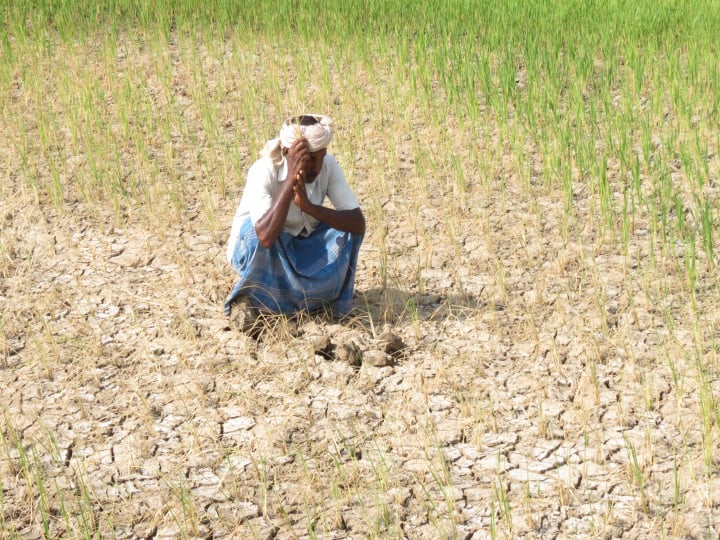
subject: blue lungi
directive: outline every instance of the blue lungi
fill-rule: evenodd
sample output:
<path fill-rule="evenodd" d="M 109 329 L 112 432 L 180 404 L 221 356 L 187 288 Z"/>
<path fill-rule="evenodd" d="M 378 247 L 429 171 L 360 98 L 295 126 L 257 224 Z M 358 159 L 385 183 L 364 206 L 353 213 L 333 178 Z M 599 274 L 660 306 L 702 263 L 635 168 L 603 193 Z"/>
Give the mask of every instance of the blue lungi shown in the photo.
<path fill-rule="evenodd" d="M 322 223 L 307 237 L 295 236 L 282 231 L 270 248 L 263 247 L 259 242 L 252 221 L 248 218 L 243 224 L 230 264 L 240 277 L 225 302 L 224 309 L 226 316 L 230 314 L 232 304 L 239 296 L 248 295 L 253 307 L 277 313 L 289 314 L 304 310 L 311 312 L 329 307 L 334 315 L 341 316 L 351 311 L 357 260 L 363 236 L 334 229 Z"/>

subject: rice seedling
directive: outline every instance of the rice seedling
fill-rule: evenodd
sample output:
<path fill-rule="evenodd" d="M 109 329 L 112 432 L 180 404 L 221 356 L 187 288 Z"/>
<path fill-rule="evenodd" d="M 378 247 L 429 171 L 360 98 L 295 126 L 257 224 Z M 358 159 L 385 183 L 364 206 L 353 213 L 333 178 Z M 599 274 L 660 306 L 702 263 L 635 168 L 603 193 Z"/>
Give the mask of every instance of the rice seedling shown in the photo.
<path fill-rule="evenodd" d="M 640 498 L 639 505 L 641 510 L 645 512 L 649 511 L 649 503 L 645 487 L 645 478 L 643 468 L 639 461 L 636 449 L 630 440 L 625 437 L 624 438 L 625 443 L 629 458 L 629 465 L 631 480 L 635 488 L 638 490 Z"/>
<path fill-rule="evenodd" d="M 494 517 L 497 513 L 502 521 L 505 527 L 506 534 L 512 535 L 513 531 L 513 516 L 508 492 L 505 486 L 505 482 L 501 477 L 493 483 L 493 497 L 491 509 L 491 518 L 493 521 L 491 528 L 496 530 L 497 525 L 494 522 Z M 497 504 L 498 508 L 497 512 L 495 510 L 495 504 Z"/>

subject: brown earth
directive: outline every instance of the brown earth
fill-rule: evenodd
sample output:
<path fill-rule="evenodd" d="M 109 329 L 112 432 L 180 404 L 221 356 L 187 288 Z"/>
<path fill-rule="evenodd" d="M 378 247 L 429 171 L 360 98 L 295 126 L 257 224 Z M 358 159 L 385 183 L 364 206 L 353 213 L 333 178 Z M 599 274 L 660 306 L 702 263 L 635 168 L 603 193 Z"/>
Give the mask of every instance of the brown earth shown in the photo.
<path fill-rule="evenodd" d="M 3 387 L 0 426 L 1 526 L 4 535 L 23 538 L 72 537 L 94 530 L 104 538 L 491 538 L 704 538 L 717 536 L 720 513 L 719 450 L 713 397 L 720 392 L 718 379 L 701 377 L 717 369 L 718 312 L 699 293 L 695 312 L 689 304 L 682 262 L 654 250 L 649 225 L 638 218 L 625 254 L 616 240 L 602 233 L 590 192 L 575 184 L 573 210 L 568 215 L 558 194 L 520 181 L 505 169 L 505 190 L 469 185 L 465 203 L 449 214 L 446 200 L 459 196 L 440 182 L 415 206 L 411 187 L 403 188 L 403 170 L 371 214 L 372 187 L 362 187 L 363 162 L 358 163 L 353 178 L 371 225 L 360 255 L 354 313 L 347 320 L 266 318 L 245 333 L 222 314 L 222 301 L 235 280 L 224 258 L 224 244 L 240 188 L 219 203 L 215 235 L 195 200 L 168 223 L 118 215 L 112 209 L 70 201 L 61 211 L 41 197 L 39 205 L 19 182 L 0 203 L 0 383 Z M 712 281 L 700 283 L 713 299 Z"/>

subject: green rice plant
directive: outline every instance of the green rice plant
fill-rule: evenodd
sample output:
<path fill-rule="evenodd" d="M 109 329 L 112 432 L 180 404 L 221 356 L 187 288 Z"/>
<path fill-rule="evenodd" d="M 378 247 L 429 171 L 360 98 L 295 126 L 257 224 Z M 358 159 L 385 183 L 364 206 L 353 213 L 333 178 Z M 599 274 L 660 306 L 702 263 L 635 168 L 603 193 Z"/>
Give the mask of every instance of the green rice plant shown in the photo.
<path fill-rule="evenodd" d="M 266 459 L 262 455 L 258 461 L 254 456 L 251 455 L 251 459 L 256 478 L 259 491 L 259 505 L 262 511 L 263 515 L 267 515 L 271 486 L 271 479 L 269 475 L 268 467 Z M 296 455 L 302 460 L 302 452 L 298 451 Z"/>
<path fill-rule="evenodd" d="M 493 496 L 491 508 L 494 509 L 495 504 L 497 504 L 500 518 L 505 525 L 508 535 L 512 536 L 514 528 L 513 522 L 512 511 L 509 494 L 505 486 L 505 482 L 500 476 L 493 484 Z M 496 528 L 497 526 L 494 522 L 495 511 L 491 510 L 491 530 Z"/>
<path fill-rule="evenodd" d="M 179 513 L 174 506 L 170 508 L 170 513 L 181 534 L 182 538 L 190 538 L 195 537 L 199 534 L 200 516 L 197 508 L 195 502 L 191 488 L 187 485 L 186 480 L 180 476 L 176 482 L 172 482 L 165 477 L 165 481 L 179 504 L 180 508 Z"/>
<path fill-rule="evenodd" d="M 18 439 L 15 447 L 18 457 L 20 471 L 26 483 L 26 487 L 33 493 L 36 498 L 34 505 L 34 509 L 39 513 L 40 519 L 45 537 L 50 537 L 50 506 L 45 477 L 40 457 L 34 445 L 30 445 L 27 449 L 22 439 Z"/>
<path fill-rule="evenodd" d="M 702 243 L 710 268 L 713 268 L 715 264 L 714 243 L 714 237 L 715 221 L 713 213 L 713 206 L 705 195 L 701 201 L 696 195 L 696 207 L 699 215 L 700 229 L 702 239 Z"/>
<path fill-rule="evenodd" d="M 607 173 L 607 160 L 603 159 L 597 164 L 598 186 L 598 191 L 600 199 L 600 212 L 602 228 L 611 228 L 614 221 L 613 215 L 612 192 Z"/>
<path fill-rule="evenodd" d="M 672 355 L 665 351 L 665 359 L 671 374 L 672 381 L 675 392 L 677 396 L 683 395 L 684 381 L 684 372 L 679 372 L 676 364 L 674 360 Z"/>
<path fill-rule="evenodd" d="M 629 256 L 630 246 L 630 238 L 631 234 L 634 230 L 635 214 L 635 204 L 633 192 L 626 187 L 623 192 L 623 204 L 621 214 L 621 229 L 622 247 L 623 253 L 626 257 Z"/>
<path fill-rule="evenodd" d="M 677 456 L 675 454 L 673 464 L 673 503 L 674 521 L 679 522 L 685 506 L 685 497 L 681 490 L 679 468 Z"/>
<path fill-rule="evenodd" d="M 627 452 L 632 483 L 639 493 L 640 497 L 640 508 L 643 512 L 647 512 L 649 509 L 649 505 L 645 485 L 645 481 L 644 472 L 639 462 L 636 450 L 631 441 L 624 435 L 623 436 Z"/>
<path fill-rule="evenodd" d="M 498 538 L 497 533 L 496 515 L 497 513 L 495 506 L 495 499 L 493 498 L 490 503 L 490 516 L 489 531 L 491 540 L 495 540 Z"/>
<path fill-rule="evenodd" d="M 443 515 L 442 509 L 438 505 L 434 498 L 432 493 L 426 484 L 424 479 L 414 474 L 415 482 L 421 487 L 424 497 L 424 502 L 428 515 L 430 521 L 437 532 L 438 536 L 444 538 L 448 537 L 448 532 L 445 530 L 444 523 L 440 520 Z"/>
<path fill-rule="evenodd" d="M 701 350 L 696 344 L 695 353 L 695 365 L 697 373 L 701 426 L 702 452 L 703 462 L 709 474 L 712 470 L 714 461 L 714 437 L 713 432 L 714 428 L 718 430 L 718 435 L 720 435 L 720 425 L 717 424 L 720 419 L 720 406 L 716 400 L 708 371 L 712 371 L 705 366 L 702 356 Z"/>
<path fill-rule="evenodd" d="M 429 472 L 435 485 L 442 495 L 445 508 L 440 508 L 436 506 L 433 498 L 430 499 L 435 514 L 441 516 L 445 516 L 448 522 L 446 526 L 454 528 L 454 524 L 457 514 L 457 507 L 454 495 L 454 483 L 451 471 L 442 448 L 435 433 L 430 435 L 429 445 L 424 448 L 425 459 L 430 463 Z M 437 522 L 438 533 L 444 537 L 450 536 L 448 532 L 441 522 Z"/>
<path fill-rule="evenodd" d="M 697 259 L 695 234 L 692 231 L 689 236 L 684 259 L 685 261 L 685 269 L 689 295 L 693 312 L 697 313 L 697 300 L 696 293 L 698 285 L 699 276 L 697 266 Z"/>
<path fill-rule="evenodd" d="M 79 529 L 82 533 L 83 538 L 88 539 L 101 538 L 98 519 L 95 514 L 93 502 L 96 498 L 87 484 L 84 477 L 84 471 L 80 465 L 73 468 L 73 476 L 76 486 L 76 490 L 78 497 L 76 501 L 75 515 Z"/>
<path fill-rule="evenodd" d="M 347 525 L 342 514 L 342 506 L 346 498 L 344 487 L 348 481 L 348 473 L 345 471 L 343 462 L 336 456 L 333 456 L 333 464 L 338 477 L 333 477 L 330 481 L 330 492 L 332 500 L 332 505 L 331 516 L 329 516 L 330 525 L 328 527 L 329 530 L 346 529 Z"/>

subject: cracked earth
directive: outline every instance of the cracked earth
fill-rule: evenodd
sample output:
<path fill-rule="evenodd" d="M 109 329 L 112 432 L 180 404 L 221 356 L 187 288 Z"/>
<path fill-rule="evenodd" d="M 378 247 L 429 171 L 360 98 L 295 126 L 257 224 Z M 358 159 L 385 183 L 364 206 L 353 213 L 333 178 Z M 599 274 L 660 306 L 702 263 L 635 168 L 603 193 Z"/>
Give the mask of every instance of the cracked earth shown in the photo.
<path fill-rule="evenodd" d="M 720 531 L 719 450 L 713 396 L 720 395 L 715 344 L 719 326 L 712 274 L 700 274 L 695 307 L 689 304 L 683 263 L 656 247 L 650 221 L 639 211 L 624 250 L 603 232 L 593 195 L 580 183 L 572 185 L 572 212 L 567 211 L 561 192 L 520 178 L 525 166 L 490 125 L 487 156 L 502 150 L 487 170 L 504 185 L 470 182 L 462 194 L 444 177 L 416 190 L 412 136 L 400 133 L 395 140 L 398 168 L 389 172 L 381 189 L 373 175 L 372 142 L 388 131 L 380 121 L 394 122 L 390 115 L 363 125 L 365 141 L 338 139 L 337 155 L 365 208 L 369 229 L 360 254 L 354 311 L 348 319 L 262 317 L 251 328 L 222 314 L 222 303 L 235 278 L 224 258 L 224 244 L 241 188 L 238 180 L 216 204 L 213 222 L 195 185 L 204 174 L 194 144 L 209 154 L 213 144 L 200 136 L 188 143 L 173 136 L 186 202 L 178 214 L 114 208 L 70 198 L 59 209 L 18 180 L 20 167 L 8 140 L 0 152 L 10 183 L 0 201 L 0 432 L 1 530 L 25 539 L 81 536 L 89 530 L 104 538 L 530 538 L 709 538 Z M 191 93 L 169 85 L 193 133 L 201 121 Z M 163 146 L 147 136 L 149 159 L 162 155 Z M 153 63 L 136 67 L 153 85 Z M 225 116 L 237 114 L 231 91 Z M 530 148 L 527 166 L 541 168 Z M 619 208 L 623 193 L 611 194 Z"/>

